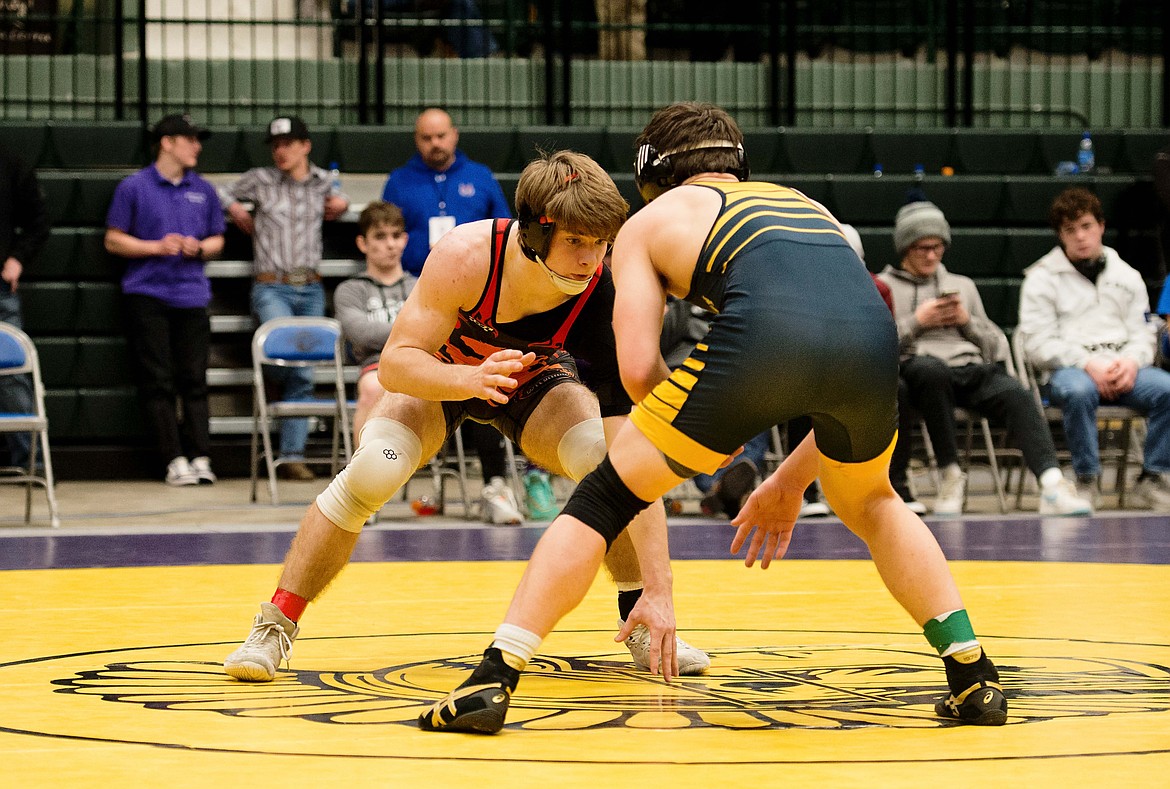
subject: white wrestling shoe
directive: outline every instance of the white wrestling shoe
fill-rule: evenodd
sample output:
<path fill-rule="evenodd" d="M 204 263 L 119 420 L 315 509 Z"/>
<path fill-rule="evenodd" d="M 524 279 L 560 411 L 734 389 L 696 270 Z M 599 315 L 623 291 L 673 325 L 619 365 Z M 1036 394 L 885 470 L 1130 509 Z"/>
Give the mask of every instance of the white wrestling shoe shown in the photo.
<path fill-rule="evenodd" d="M 273 680 L 282 660 L 287 663 L 290 658 L 292 645 L 299 631 L 299 627 L 289 619 L 272 602 L 261 602 L 261 613 L 256 615 L 251 631 L 244 643 L 225 659 L 224 668 L 227 674 L 241 681 L 264 682 Z"/>
<path fill-rule="evenodd" d="M 710 666 L 710 657 L 704 652 L 688 644 L 676 635 L 676 652 L 680 676 L 691 676 L 704 674 Z M 649 671 L 650 633 L 644 625 L 638 624 L 624 642 L 631 654 L 636 665 Z M 618 623 L 619 629 L 625 626 L 625 622 L 619 618 Z"/>

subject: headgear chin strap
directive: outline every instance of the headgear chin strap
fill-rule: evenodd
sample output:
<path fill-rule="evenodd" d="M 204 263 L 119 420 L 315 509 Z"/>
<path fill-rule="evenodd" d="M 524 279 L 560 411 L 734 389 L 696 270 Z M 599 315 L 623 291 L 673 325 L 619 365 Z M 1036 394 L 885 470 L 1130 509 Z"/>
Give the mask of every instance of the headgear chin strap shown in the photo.
<path fill-rule="evenodd" d="M 679 184 L 674 172 L 674 164 L 670 158 L 680 153 L 698 150 L 727 148 L 737 149 L 738 157 L 737 167 L 731 172 L 741 181 L 747 180 L 750 172 L 742 144 L 724 140 L 707 140 L 687 146 L 660 153 L 649 143 L 645 143 L 638 149 L 634 164 L 635 182 L 643 199 L 648 203 Z"/>
<path fill-rule="evenodd" d="M 551 244 L 551 240 L 557 224 L 546 216 L 537 217 L 524 205 L 518 213 L 519 244 L 523 253 L 530 259 L 536 262 L 552 283 L 559 291 L 567 295 L 578 295 L 587 288 L 591 279 L 580 280 L 560 275 L 549 268 L 545 262 Z"/>

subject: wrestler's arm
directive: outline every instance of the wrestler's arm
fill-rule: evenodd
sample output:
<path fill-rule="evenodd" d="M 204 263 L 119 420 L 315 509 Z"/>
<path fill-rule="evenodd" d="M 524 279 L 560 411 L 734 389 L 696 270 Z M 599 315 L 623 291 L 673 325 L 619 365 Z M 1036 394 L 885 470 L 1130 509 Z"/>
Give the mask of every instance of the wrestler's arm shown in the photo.
<path fill-rule="evenodd" d="M 670 372 L 661 354 L 660 341 L 667 294 L 661 277 L 652 263 L 647 240 L 652 228 L 641 212 L 626 223 L 618 235 L 614 246 L 612 267 L 616 292 L 613 319 L 618 361 L 623 385 L 633 401 L 638 402 L 645 398 L 655 386 L 667 378 Z"/>
<path fill-rule="evenodd" d="M 396 319 L 380 359 L 378 377 L 384 389 L 432 401 L 454 401 L 477 398 L 504 403 L 517 382 L 510 376 L 532 361 L 531 356 L 510 349 L 494 353 L 478 366 L 445 363 L 433 355 L 442 345 L 456 324 L 460 309 L 473 309 L 486 282 L 490 257 L 489 247 L 491 222 L 487 220 L 459 226 L 447 233 L 427 258 L 421 276 Z"/>

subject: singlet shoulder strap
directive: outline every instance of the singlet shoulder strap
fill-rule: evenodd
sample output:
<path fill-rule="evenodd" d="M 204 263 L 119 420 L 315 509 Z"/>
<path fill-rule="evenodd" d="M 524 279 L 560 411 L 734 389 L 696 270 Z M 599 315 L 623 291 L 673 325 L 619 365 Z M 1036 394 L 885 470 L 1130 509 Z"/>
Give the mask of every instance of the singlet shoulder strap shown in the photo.
<path fill-rule="evenodd" d="M 552 345 L 562 348 L 576 319 L 584 307 L 587 301 L 600 282 L 604 263 L 598 265 L 598 267 L 587 288 L 578 296 L 577 300 L 569 314 L 552 338 Z"/>
<path fill-rule="evenodd" d="M 494 322 L 500 294 L 505 248 L 513 220 L 505 219 L 495 219 L 492 228 L 489 271 L 483 291 L 478 302 L 469 314 L 484 325 L 494 325 Z"/>

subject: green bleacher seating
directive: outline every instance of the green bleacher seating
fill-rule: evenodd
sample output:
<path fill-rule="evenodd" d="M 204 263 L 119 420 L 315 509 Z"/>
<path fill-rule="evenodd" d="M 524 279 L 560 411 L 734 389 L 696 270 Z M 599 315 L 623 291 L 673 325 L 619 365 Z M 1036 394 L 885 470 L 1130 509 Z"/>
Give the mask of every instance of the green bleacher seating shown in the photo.
<path fill-rule="evenodd" d="M 26 266 L 22 277 L 22 281 L 39 281 L 74 278 L 74 262 L 77 255 L 78 235 L 73 228 L 53 228 L 43 248 L 32 265 Z"/>
<path fill-rule="evenodd" d="M 91 334 L 102 335 L 123 333 L 121 295 L 118 283 L 92 282 L 79 282 L 77 286 L 77 298 L 74 328 L 78 334 L 86 335 Z"/>
<path fill-rule="evenodd" d="M 611 174 L 622 172 L 632 173 L 636 150 L 634 144 L 637 137 L 641 131 L 641 127 L 630 127 L 610 127 L 605 136 L 606 153 L 604 165 Z"/>
<path fill-rule="evenodd" d="M 75 198 L 66 224 L 77 226 L 93 226 L 104 227 L 108 210 L 115 190 L 120 181 L 127 176 L 128 172 L 114 172 L 108 173 L 90 171 L 80 173 L 76 181 Z"/>
<path fill-rule="evenodd" d="M 889 176 L 878 179 L 865 175 L 835 176 L 831 184 L 833 210 L 841 221 L 853 224 L 892 224 L 897 211 L 907 202 L 907 192 L 918 184 L 911 176 Z"/>
<path fill-rule="evenodd" d="M 803 129 L 786 129 L 782 139 L 784 171 L 807 174 L 826 173 L 858 173 L 871 171 L 874 163 L 868 142 L 869 134 L 862 130 Z"/>
<path fill-rule="evenodd" d="M 120 443 L 143 438 L 146 432 L 142 421 L 137 393 L 133 385 L 110 388 L 78 388 L 77 393 L 76 414 L 74 436 L 78 438 L 104 438 L 117 437 Z"/>
<path fill-rule="evenodd" d="M 1018 322 L 1019 293 L 1021 284 L 1021 280 L 1013 278 L 1006 279 L 980 279 L 977 283 L 987 316 L 1001 327 L 1014 327 Z"/>
<path fill-rule="evenodd" d="M 100 123 L 55 123 L 48 126 L 49 140 L 63 169 L 117 168 L 124 169 L 139 169 L 150 160 L 150 150 L 141 126 L 135 123 L 104 121 Z"/>
<path fill-rule="evenodd" d="M 72 282 L 30 282 L 21 284 L 22 309 L 25 329 L 31 336 L 37 337 L 47 334 L 76 334 L 75 317 L 77 306 L 77 285 Z"/>
<path fill-rule="evenodd" d="M 74 376 L 75 385 L 84 387 L 89 386 L 99 387 L 122 386 L 132 383 L 133 377 L 126 337 L 120 335 L 107 337 L 84 336 L 78 337 L 78 343 Z"/>
<path fill-rule="evenodd" d="M 972 229 L 952 228 L 952 242 L 944 257 L 944 265 L 950 271 L 976 279 L 988 277 L 1013 276 L 1013 272 L 1002 271 L 1007 242 L 999 231 L 988 232 L 982 229 Z"/>
<path fill-rule="evenodd" d="M 778 172 L 781 168 L 778 163 L 782 157 L 781 153 L 784 130 L 780 128 L 769 128 L 743 129 L 745 151 L 751 172 L 760 174 Z"/>
<path fill-rule="evenodd" d="M 1030 130 L 961 129 L 955 135 L 955 161 L 951 163 L 957 175 L 992 175 L 1011 174 L 1022 175 L 1040 171 L 1040 159 L 1037 147 L 1038 134 Z"/>
<path fill-rule="evenodd" d="M 1059 162 L 1066 161 L 1076 162 L 1082 136 L 1081 132 L 1045 131 L 1038 134 L 1040 161 L 1040 174 L 1053 174 Z M 1123 137 L 1120 132 L 1093 132 L 1092 137 L 1096 167 L 1105 171 L 1126 171 L 1127 167 L 1122 157 L 1122 145 Z"/>
<path fill-rule="evenodd" d="M 247 163 L 242 148 L 242 133 L 240 128 L 211 126 L 212 135 L 204 141 L 198 162 L 198 170 L 203 173 L 237 173 L 247 169 Z"/>
<path fill-rule="evenodd" d="M 34 340 L 40 361 L 43 382 L 46 389 L 75 386 L 74 375 L 77 357 L 77 338 L 72 336 L 64 337 L 39 337 Z"/>
<path fill-rule="evenodd" d="M 815 175 L 809 174 L 774 174 L 759 173 L 753 174 L 753 178 L 762 178 L 767 181 L 780 184 L 798 190 L 810 198 L 824 205 L 832 211 L 832 195 L 830 191 L 830 182 L 824 174 Z"/>
<path fill-rule="evenodd" d="M 343 126 L 335 129 L 332 147 L 332 161 L 337 161 L 342 173 L 377 173 L 386 174 L 407 161 L 417 151 L 413 136 L 413 127 L 397 126 Z"/>
<path fill-rule="evenodd" d="M 514 129 L 486 128 L 459 128 L 459 148 L 471 159 L 486 165 L 495 173 L 518 171 L 522 169 L 521 158 L 516 148 L 516 134 Z M 407 157 L 397 162 L 391 162 L 388 171 L 406 161 Z"/>
<path fill-rule="evenodd" d="M 75 224 L 72 220 L 72 210 L 76 181 L 76 175 L 72 173 L 46 172 L 38 172 L 38 181 L 45 199 L 51 225 L 55 227 Z"/>
<path fill-rule="evenodd" d="M 1146 176 L 1151 173 L 1155 157 L 1158 152 L 1170 145 L 1170 130 L 1153 131 L 1137 130 L 1123 131 L 1125 171 L 1138 175 Z"/>
<path fill-rule="evenodd" d="M 31 167 L 55 167 L 59 165 L 52 155 L 51 149 L 46 147 L 46 128 L 44 122 L 34 122 L 16 123 L 6 122 L 0 129 L 0 143 L 9 151 Z"/>
<path fill-rule="evenodd" d="M 899 174 L 912 173 L 916 165 L 922 165 L 926 174 L 938 174 L 943 166 L 954 166 L 955 157 L 954 148 L 955 131 L 949 129 L 935 130 L 874 130 L 869 139 L 874 161 L 882 164 L 885 174 Z"/>

